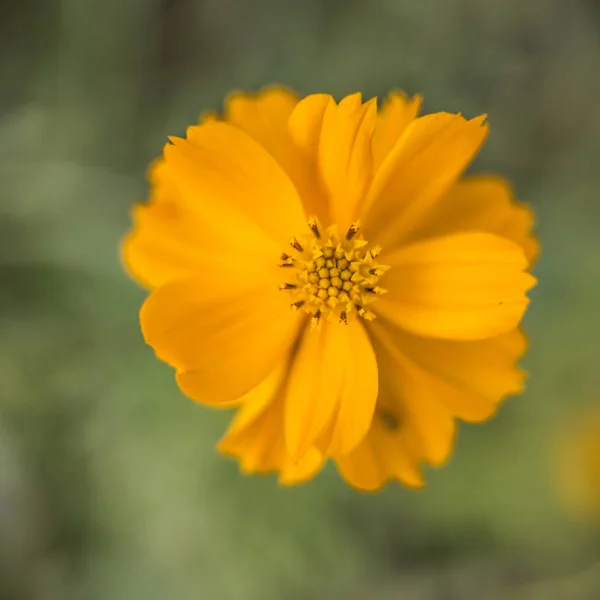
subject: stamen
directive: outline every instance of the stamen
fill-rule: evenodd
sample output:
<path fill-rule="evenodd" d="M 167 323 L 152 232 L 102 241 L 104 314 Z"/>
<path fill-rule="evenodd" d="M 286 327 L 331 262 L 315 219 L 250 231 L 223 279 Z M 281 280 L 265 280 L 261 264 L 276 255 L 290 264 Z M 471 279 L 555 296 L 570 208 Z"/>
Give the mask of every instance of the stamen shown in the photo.
<path fill-rule="evenodd" d="M 293 267 L 295 263 L 294 259 L 286 253 L 282 253 L 280 257 L 280 261 L 282 261 L 277 265 L 280 267 Z"/>
<path fill-rule="evenodd" d="M 303 252 L 304 250 L 304 248 L 303 248 L 295 237 L 294 237 L 290 240 L 290 244 L 293 248 L 299 252 Z"/>
<path fill-rule="evenodd" d="M 291 238 L 290 242 L 291 247 L 300 254 L 292 256 L 284 252 L 281 256 L 280 266 L 285 267 L 294 266 L 294 271 L 287 271 L 286 281 L 280 284 L 279 289 L 290 292 L 293 310 L 301 309 L 310 315 L 310 327 L 315 328 L 319 325 L 321 317 L 326 317 L 328 321 L 348 324 L 357 317 L 372 321 L 377 316 L 367 306 L 376 301 L 378 297 L 387 291 L 377 285 L 380 276 L 390 268 L 380 264 L 373 258 L 382 250 L 379 246 L 370 250 L 368 242 L 362 236 L 358 235 L 360 224 L 357 220 L 351 225 L 345 237 L 340 237 L 337 226 L 333 225 L 322 231 L 316 217 L 309 217 L 308 224 L 311 234 L 307 232 L 303 235 Z"/>
<path fill-rule="evenodd" d="M 351 224 L 346 234 L 346 240 L 350 241 L 358 232 L 360 228 L 360 220 L 359 222 L 358 220 Z"/>
<path fill-rule="evenodd" d="M 374 320 L 376 315 L 372 312 L 357 304 L 355 306 L 358 315 L 367 320 Z"/>
<path fill-rule="evenodd" d="M 315 237 L 315 238 L 320 239 L 321 236 L 316 217 L 312 216 L 310 216 L 308 221 L 308 225 Z"/>
<path fill-rule="evenodd" d="M 317 309 L 317 311 L 314 315 L 311 320 L 310 327 L 314 330 L 319 324 L 320 319 L 321 315 L 321 311 Z"/>
<path fill-rule="evenodd" d="M 385 289 L 377 286 L 373 287 L 366 287 L 364 288 L 366 292 L 376 295 L 381 295 L 387 292 Z"/>

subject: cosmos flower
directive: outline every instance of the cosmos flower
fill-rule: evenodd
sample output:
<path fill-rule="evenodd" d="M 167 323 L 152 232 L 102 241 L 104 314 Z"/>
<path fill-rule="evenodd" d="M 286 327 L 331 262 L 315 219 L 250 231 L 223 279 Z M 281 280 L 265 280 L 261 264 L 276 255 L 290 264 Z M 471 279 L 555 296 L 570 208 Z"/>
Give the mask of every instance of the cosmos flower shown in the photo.
<path fill-rule="evenodd" d="M 474 423 L 490 417 L 503 397 L 522 391 L 524 374 L 515 364 L 527 346 L 519 325 L 528 303 L 526 293 L 536 280 L 527 272 L 537 251 L 530 210 L 515 201 L 508 182 L 494 176 L 461 176 L 488 135 L 484 116 L 469 120 L 458 114 L 439 113 L 418 117 L 421 100 L 393 92 L 378 111 L 376 99 L 363 102 L 360 94 L 349 95 L 338 103 L 328 94 L 314 94 L 301 99 L 286 89 L 268 89 L 256 94 L 234 94 L 228 99 L 223 118 L 209 116 L 187 130 L 186 138 L 170 138 L 161 158 L 150 167 L 151 197 L 133 210 L 134 227 L 123 243 L 123 259 L 131 276 L 152 290 L 140 313 L 142 333 L 159 358 L 175 368 L 178 387 L 193 400 L 214 407 L 235 407 L 237 412 L 218 448 L 239 460 L 243 472 L 276 472 L 284 484 L 298 483 L 314 475 L 331 458 L 350 485 L 365 490 L 376 490 L 389 480 L 398 480 L 409 486 L 422 486 L 421 465 L 442 465 L 453 445 L 456 418 Z"/>

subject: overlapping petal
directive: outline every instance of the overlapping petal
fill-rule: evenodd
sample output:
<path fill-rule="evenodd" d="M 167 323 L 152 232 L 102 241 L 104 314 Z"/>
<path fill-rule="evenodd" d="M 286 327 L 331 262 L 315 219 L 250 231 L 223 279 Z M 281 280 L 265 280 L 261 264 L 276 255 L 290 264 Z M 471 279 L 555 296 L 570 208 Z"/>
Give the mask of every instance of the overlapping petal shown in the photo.
<path fill-rule="evenodd" d="M 209 249 L 198 244 L 206 239 L 198 233 L 204 230 L 196 212 L 180 202 L 178 197 L 175 183 L 165 162 L 161 159 L 152 164 L 149 170 L 149 177 L 151 185 L 151 195 L 149 203 L 136 205 L 132 212 L 133 227 L 122 242 L 121 255 L 125 266 L 131 276 L 147 288 L 152 289 L 172 280 L 193 275 L 202 269 L 204 262 L 202 258 Z"/>
<path fill-rule="evenodd" d="M 374 308 L 378 314 L 414 334 L 441 339 L 472 340 L 485 339 L 511 331 L 517 327 L 528 304 L 526 293 L 535 283 L 535 279 L 526 272 L 528 262 L 522 249 L 515 243 L 495 235 L 484 233 L 463 233 L 420 242 L 385 256 L 385 262 L 393 266 L 381 281 L 390 292 L 378 300 Z"/>
<path fill-rule="evenodd" d="M 297 119 L 304 109 L 296 110 L 299 100 L 296 94 L 283 88 L 268 88 L 254 94 L 240 93 L 232 94 L 226 102 L 225 119 L 233 125 L 246 132 L 274 157 L 296 187 L 304 208 L 305 215 L 315 215 L 325 224 L 328 217 L 327 199 L 319 177 L 316 161 L 313 156 L 314 151 L 296 143 L 290 130 L 290 123 Z M 318 113 L 311 110 L 309 118 L 318 120 Z"/>
<path fill-rule="evenodd" d="M 470 231 L 483 231 L 495 234 L 512 240 L 522 247 L 529 262 L 535 261 L 539 248 L 539 244 L 532 234 L 533 220 L 533 213 L 527 205 L 516 201 L 511 185 L 501 177 L 489 175 L 473 175 L 460 180 L 422 221 L 421 225 L 410 234 L 408 242 L 425 239 L 445 236 L 449 234 Z"/>
<path fill-rule="evenodd" d="M 323 117 L 318 149 L 318 161 L 319 169 L 329 195 L 330 210 L 332 221 L 344 232 L 355 218 L 358 205 L 362 200 L 371 181 L 373 169 L 370 143 L 375 127 L 377 116 L 376 98 L 363 104 L 361 94 L 353 94 L 343 99 L 339 104 L 329 103 L 326 108 Z"/>
<path fill-rule="evenodd" d="M 418 118 L 412 121 L 378 169 L 361 209 L 365 236 L 370 240 L 390 249 L 400 246 L 407 236 L 423 219 L 451 188 L 474 157 L 485 139 L 488 129 L 483 116 L 469 121 L 459 115 L 444 113 L 438 113 Z"/>
<path fill-rule="evenodd" d="M 389 480 L 398 479 L 410 487 L 420 487 L 423 483 L 420 467 L 425 463 L 439 466 L 448 458 L 454 437 L 454 420 L 446 409 L 429 396 L 422 397 L 415 386 L 419 381 L 404 362 L 393 360 L 390 354 L 378 355 L 378 361 L 380 377 L 380 392 L 374 417 L 370 430 L 360 445 L 352 452 L 345 456 L 335 457 L 341 475 L 352 485 L 360 489 L 372 491 L 381 487 Z"/>
<path fill-rule="evenodd" d="M 294 92 L 281 88 L 268 88 L 253 94 L 241 92 L 232 93 L 226 100 L 224 118 L 227 122 L 243 130 L 255 140 L 277 160 L 284 167 L 293 157 L 295 146 L 288 132 L 288 121 L 299 100 L 298 96 Z"/>
<path fill-rule="evenodd" d="M 372 141 L 373 163 L 373 172 L 376 172 L 408 127 L 418 115 L 422 100 L 418 95 L 410 99 L 402 92 L 392 92 L 387 98 L 377 116 L 377 121 Z"/>
<path fill-rule="evenodd" d="M 290 236 L 290 231 L 296 231 L 306 225 L 303 209 L 295 187 L 275 160 L 255 141 L 239 129 L 223 123 L 210 122 L 188 129 L 188 140 L 174 139 L 174 144 L 166 146 L 163 159 L 153 165 L 150 175 L 152 189 L 150 203 L 134 208 L 134 227 L 123 243 L 122 252 L 125 264 L 136 279 L 151 288 L 181 277 L 205 273 L 212 279 L 216 273 L 209 268 L 213 262 L 219 265 L 223 279 L 237 280 L 240 265 L 250 274 L 274 265 L 275 259 Z"/>
<path fill-rule="evenodd" d="M 187 139 L 171 138 L 172 144 L 165 147 L 164 154 L 167 164 L 172 170 L 179 194 L 184 202 L 198 206 L 207 228 L 219 230 L 225 239 L 238 238 L 250 246 L 256 237 L 267 235 L 279 249 L 286 244 L 292 231 L 300 229 L 305 223 L 304 211 L 296 189 L 276 160 L 259 144 L 239 128 L 220 122 L 212 122 L 188 128 Z"/>
<path fill-rule="evenodd" d="M 388 420 L 391 415 L 384 413 L 377 413 L 373 421 L 372 425 L 367 435 L 358 447 L 349 454 L 335 460 L 338 470 L 347 483 L 356 488 L 365 491 L 376 491 L 392 480 L 400 481 L 409 487 L 418 488 L 423 485 L 423 479 L 417 461 L 413 457 L 404 435 L 398 430 L 390 426 Z"/>
<path fill-rule="evenodd" d="M 153 292 L 142 307 L 140 317 L 142 330 L 147 343 L 153 347 L 158 357 L 176 368 L 178 384 L 184 393 L 193 399 L 203 403 L 220 404 L 234 401 L 260 383 L 275 367 L 293 344 L 299 324 L 297 315 L 291 311 L 283 296 L 276 293 L 270 285 L 259 285 L 244 294 L 228 293 L 225 286 L 208 286 L 203 276 L 167 283 Z"/>
<path fill-rule="evenodd" d="M 240 407 L 227 432 L 218 445 L 220 451 L 238 459 L 242 471 L 249 473 L 278 473 L 280 482 L 284 484 L 295 484 L 314 476 L 320 469 L 325 461 L 322 455 L 316 448 L 311 448 L 296 462 L 291 459 L 285 446 L 283 432 L 284 406 L 289 370 L 289 361 L 285 360 L 262 382 L 240 399 Z"/>
<path fill-rule="evenodd" d="M 284 425 L 287 448 L 292 458 L 297 460 L 318 442 L 326 454 L 345 454 L 360 442 L 368 430 L 372 419 L 378 388 L 377 363 L 373 349 L 362 324 L 356 320 L 347 326 L 324 322 L 317 331 L 306 330 L 291 369 L 286 402 Z"/>
<path fill-rule="evenodd" d="M 370 330 L 378 345 L 378 353 L 386 352 L 392 362 L 403 365 L 404 369 L 410 371 L 420 387 L 420 395 L 436 402 L 452 415 L 465 421 L 476 422 L 489 418 L 495 411 L 500 401 L 508 395 L 522 392 L 526 373 L 518 367 L 517 362 L 525 352 L 527 345 L 525 335 L 518 329 L 489 339 L 465 342 L 424 338 L 410 334 L 389 322 L 380 320 L 372 323 Z"/>

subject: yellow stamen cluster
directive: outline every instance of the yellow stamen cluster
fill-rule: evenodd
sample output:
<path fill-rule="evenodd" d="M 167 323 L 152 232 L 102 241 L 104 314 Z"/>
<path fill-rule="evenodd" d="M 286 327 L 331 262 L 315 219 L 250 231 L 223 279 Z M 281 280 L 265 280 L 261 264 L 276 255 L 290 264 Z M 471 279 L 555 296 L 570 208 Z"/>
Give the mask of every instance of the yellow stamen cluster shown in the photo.
<path fill-rule="evenodd" d="M 292 296 L 292 308 L 296 310 L 302 309 L 312 315 L 312 323 L 315 327 L 322 316 L 345 324 L 356 315 L 369 320 L 375 318 L 375 314 L 366 307 L 379 296 L 387 291 L 375 284 L 389 267 L 377 263 L 375 259 L 381 251 L 380 247 L 367 248 L 368 242 L 358 235 L 359 229 L 359 222 L 351 225 L 344 237 L 339 236 L 336 226 L 327 229 L 327 235 L 323 238 L 316 219 L 311 217 L 308 226 L 312 234 L 295 238 L 289 242 L 294 252 L 282 254 L 280 265 L 294 270 L 289 280 L 281 285 L 280 289 L 289 291 Z"/>

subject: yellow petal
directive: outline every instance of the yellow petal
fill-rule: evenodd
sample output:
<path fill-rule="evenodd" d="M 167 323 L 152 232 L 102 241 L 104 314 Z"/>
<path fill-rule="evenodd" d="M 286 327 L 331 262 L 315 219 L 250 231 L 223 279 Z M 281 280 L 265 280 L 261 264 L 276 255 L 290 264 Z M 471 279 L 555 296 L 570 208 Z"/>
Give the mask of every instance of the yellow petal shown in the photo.
<path fill-rule="evenodd" d="M 146 287 L 152 289 L 168 281 L 193 275 L 199 269 L 197 240 L 200 236 L 201 227 L 188 208 L 178 203 L 177 190 L 172 180 L 170 171 L 162 159 L 154 162 L 149 169 L 149 177 L 151 185 L 151 194 L 149 203 L 136 205 L 132 211 L 133 228 L 125 237 L 121 245 L 121 255 L 125 268 L 133 278 Z"/>
<path fill-rule="evenodd" d="M 392 367 L 382 369 L 382 377 L 389 377 L 392 381 L 395 392 L 395 404 L 393 408 L 399 421 L 399 427 L 396 435 L 404 440 L 408 451 L 416 464 L 425 462 L 433 466 L 442 466 L 448 459 L 452 449 L 455 437 L 455 424 L 452 416 L 445 407 L 438 402 L 436 398 L 422 394 L 422 390 L 419 373 L 409 368 L 399 369 L 397 364 Z"/>
<path fill-rule="evenodd" d="M 376 98 L 362 105 L 360 93 L 345 97 L 339 104 L 328 103 L 324 113 L 318 151 L 318 162 L 323 180 L 329 194 L 330 210 L 333 222 L 344 232 L 356 218 L 357 207 L 363 200 L 372 177 L 372 160 L 371 141 L 377 118 Z"/>
<path fill-rule="evenodd" d="M 321 468 L 324 461 L 322 456 L 315 448 L 311 448 L 298 462 L 293 462 L 286 451 L 283 435 L 283 411 L 288 369 L 288 360 L 281 363 L 266 379 L 240 399 L 241 405 L 228 431 L 218 444 L 218 450 L 239 460 L 241 471 L 248 473 L 265 473 L 274 472 L 278 473 L 280 482 L 287 485 L 295 484 L 314 476 Z"/>
<path fill-rule="evenodd" d="M 473 158 L 485 139 L 488 129 L 483 116 L 469 121 L 460 116 L 446 113 L 438 113 L 414 119 L 389 154 L 377 172 L 361 210 L 365 237 L 370 240 L 390 249 L 400 244 L 449 190 Z"/>
<path fill-rule="evenodd" d="M 345 338 L 342 342 L 349 350 L 345 367 L 344 383 L 341 392 L 338 411 L 335 417 L 331 431 L 331 441 L 329 447 L 326 451 L 328 455 L 344 455 L 354 448 L 366 435 L 373 417 L 373 413 L 378 392 L 378 371 L 376 357 L 371 343 L 365 329 L 359 321 L 355 321 L 346 326 Z"/>
<path fill-rule="evenodd" d="M 213 286 L 217 280 L 224 293 L 234 292 L 243 293 L 256 286 L 257 281 L 271 281 L 273 286 L 280 284 L 281 272 L 276 265 L 280 250 L 279 246 L 258 230 L 256 237 L 245 238 L 246 231 L 236 233 L 228 223 L 223 223 L 216 229 L 207 228 L 199 206 L 188 203 L 179 195 L 172 179 L 171 171 L 164 161 L 159 161 L 151 169 L 152 195 L 149 204 L 136 206 L 133 211 L 134 227 L 124 240 L 121 249 L 123 261 L 132 277 L 151 290 L 173 280 L 196 276 L 204 278 L 207 286 Z"/>
<path fill-rule="evenodd" d="M 313 197 L 310 207 L 306 202 L 307 210 L 318 217 L 323 227 L 327 227 L 335 223 L 335 214 L 332 209 L 330 196 L 331 192 L 321 171 L 321 144 L 325 118 L 326 113 L 328 116 L 328 122 L 331 126 L 332 116 L 338 114 L 339 108 L 332 96 L 325 94 L 314 94 L 306 97 L 299 102 L 290 117 L 288 124 L 289 133 L 297 148 L 301 151 L 304 158 L 305 170 L 305 176 L 310 183 L 313 191 Z M 360 95 L 350 96 L 359 111 Z M 345 114 L 349 111 L 346 103 L 344 108 Z"/>
<path fill-rule="evenodd" d="M 290 133 L 288 124 L 300 100 L 293 92 L 279 88 L 267 88 L 255 94 L 236 93 L 229 98 L 226 104 L 225 118 L 232 124 L 249 134 L 274 157 L 292 181 L 300 196 L 306 216 L 315 215 L 323 224 L 327 219 L 327 201 L 318 176 L 314 151 L 306 152 L 304 148 L 297 145 Z"/>
<path fill-rule="evenodd" d="M 392 267 L 382 278 L 381 283 L 390 292 L 373 304 L 373 310 L 383 317 L 412 333 L 426 337 L 460 340 L 479 340 L 493 337 L 512 330 L 518 326 L 528 304 L 526 293 L 535 283 L 535 278 L 524 271 L 529 266 L 522 249 L 509 240 L 488 233 L 465 233 L 416 243 L 386 256 L 384 262 Z"/>
<path fill-rule="evenodd" d="M 335 458 L 338 470 L 348 484 L 363 491 L 375 491 L 381 488 L 389 481 L 397 480 L 409 487 L 418 488 L 424 484 L 420 471 L 420 458 L 414 454 L 401 430 L 391 426 L 389 420 L 393 413 L 389 407 L 396 403 L 392 394 L 389 381 L 385 381 L 380 375 L 380 386 L 376 412 L 368 432 L 362 442 L 349 454 Z"/>
<path fill-rule="evenodd" d="M 448 234 L 469 231 L 486 231 L 512 240 L 522 247 L 530 264 L 536 257 L 540 248 L 537 240 L 532 236 L 533 216 L 532 212 L 526 205 L 516 201 L 510 183 L 501 177 L 485 175 L 468 176 L 457 183 L 423 220 L 421 224 L 410 236 L 410 241 L 443 236 Z"/>
<path fill-rule="evenodd" d="M 325 322 L 315 331 L 308 329 L 305 333 L 291 370 L 285 410 L 285 438 L 289 453 L 294 460 L 299 459 L 319 438 L 329 453 L 346 453 L 358 444 L 367 432 L 372 418 L 377 392 L 377 365 L 374 353 L 364 328 L 357 320 L 347 325 Z M 327 439 L 322 439 L 325 432 L 329 434 Z"/>
<path fill-rule="evenodd" d="M 256 419 L 270 408 L 278 397 L 285 393 L 286 384 L 289 371 L 289 357 L 280 362 L 271 373 L 249 391 L 238 399 L 236 402 L 240 407 L 230 425 L 228 429 L 228 434 L 233 435 L 241 432 L 248 428 Z"/>
<path fill-rule="evenodd" d="M 171 170 L 179 192 L 185 201 L 197 205 L 207 228 L 222 230 L 226 228 L 248 245 L 261 234 L 269 236 L 280 248 L 287 244 L 290 236 L 305 226 L 305 219 L 300 199 L 291 181 L 272 156 L 246 133 L 231 125 L 220 122 L 210 122 L 206 124 L 188 128 L 187 139 L 172 138 L 172 145 L 165 146 L 164 157 Z"/>
<path fill-rule="evenodd" d="M 436 398 L 423 394 L 419 384 L 420 376 L 407 367 L 406 362 L 390 354 L 383 345 L 376 341 L 375 345 L 378 357 L 380 390 L 372 425 L 365 439 L 355 450 L 345 457 L 335 457 L 340 472 L 350 485 L 365 490 L 377 490 L 390 480 L 398 480 L 410 487 L 420 487 L 423 483 L 419 468 L 424 462 L 438 467 L 448 459 L 453 445 L 455 429 L 454 420 L 444 406 L 438 403 Z"/>
<path fill-rule="evenodd" d="M 274 368 L 293 343 L 298 324 L 298 316 L 289 309 L 287 298 L 270 285 L 257 286 L 245 295 L 228 295 L 226 282 L 215 282 L 214 286 L 207 286 L 203 277 L 167 283 L 153 292 L 142 306 L 140 317 L 142 330 L 147 343 L 153 347 L 157 356 L 177 369 L 177 381 L 183 392 L 196 401 L 213 404 L 233 401 L 261 382 Z"/>
<path fill-rule="evenodd" d="M 525 374 L 517 365 L 517 361 L 525 352 L 527 344 L 523 331 L 515 330 L 487 340 L 467 342 L 427 339 L 412 335 L 379 318 L 369 325 L 374 338 L 397 363 L 402 364 L 404 369 L 409 371 L 420 396 L 430 398 L 444 408 L 453 416 L 469 422 L 477 422 L 489 418 L 495 411 L 500 401 L 507 395 L 519 393 L 523 390 Z"/>
<path fill-rule="evenodd" d="M 403 439 L 388 430 L 380 419 L 375 418 L 371 429 L 363 442 L 351 453 L 335 460 L 338 470 L 346 482 L 353 487 L 363 491 L 375 491 L 381 488 L 389 481 L 398 480 L 408 487 L 417 488 L 422 487 L 423 480 L 418 467 L 412 458 Z"/>
<path fill-rule="evenodd" d="M 281 88 L 268 88 L 252 94 L 238 92 L 230 95 L 226 102 L 225 113 L 225 119 L 230 123 L 243 130 L 253 138 L 277 160 L 283 166 L 290 159 L 289 154 L 294 151 L 293 143 L 287 130 L 289 118 L 300 99 L 294 92 Z"/>
<path fill-rule="evenodd" d="M 306 154 L 315 156 L 316 163 L 316 150 L 318 147 L 322 129 L 324 116 L 326 111 L 330 110 L 329 106 L 335 106 L 335 102 L 332 96 L 328 94 L 312 94 L 301 100 L 296 107 L 290 117 L 288 124 L 288 130 L 295 144 Z"/>
<path fill-rule="evenodd" d="M 403 92 L 392 92 L 387 98 L 377 116 L 377 121 L 372 141 L 373 161 L 373 169 L 375 173 L 396 144 L 408 126 L 417 116 L 423 99 L 419 95 L 409 99 Z"/>

